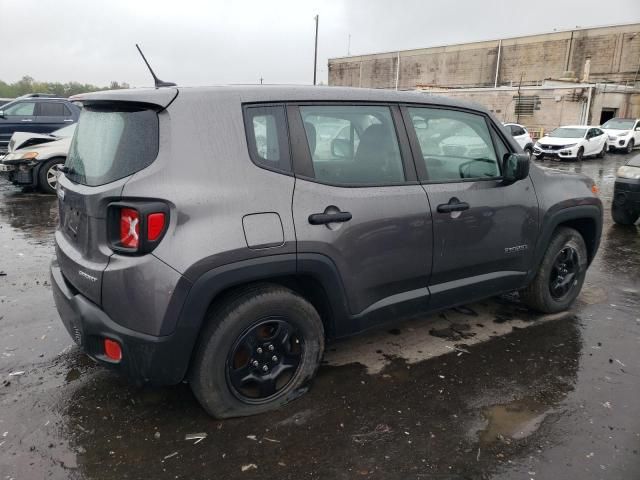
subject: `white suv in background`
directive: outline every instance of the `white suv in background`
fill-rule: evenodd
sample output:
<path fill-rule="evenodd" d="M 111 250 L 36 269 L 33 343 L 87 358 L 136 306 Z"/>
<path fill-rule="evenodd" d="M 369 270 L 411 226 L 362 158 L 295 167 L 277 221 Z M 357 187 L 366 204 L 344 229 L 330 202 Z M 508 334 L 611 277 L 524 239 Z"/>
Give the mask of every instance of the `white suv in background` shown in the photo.
<path fill-rule="evenodd" d="M 512 136 L 521 147 L 524 151 L 530 155 L 533 153 L 533 141 L 529 134 L 527 130 L 523 125 L 512 123 L 505 123 L 504 126 L 508 128 Z"/>
<path fill-rule="evenodd" d="M 607 141 L 609 150 L 623 150 L 627 153 L 631 153 L 634 147 L 640 144 L 640 119 L 613 118 L 603 124 L 600 128 L 609 136 Z"/>

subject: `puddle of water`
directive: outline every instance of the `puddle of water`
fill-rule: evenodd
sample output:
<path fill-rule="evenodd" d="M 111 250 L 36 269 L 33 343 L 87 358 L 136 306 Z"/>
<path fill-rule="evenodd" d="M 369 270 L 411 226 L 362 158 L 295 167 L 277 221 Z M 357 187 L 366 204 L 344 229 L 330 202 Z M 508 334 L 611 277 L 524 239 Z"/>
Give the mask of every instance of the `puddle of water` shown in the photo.
<path fill-rule="evenodd" d="M 479 437 L 480 443 L 484 445 L 492 443 L 504 438 L 516 440 L 525 438 L 537 431 L 543 421 L 550 412 L 549 407 L 533 401 L 527 400 L 517 400 L 506 404 L 490 406 L 484 411 L 484 415 L 488 422 L 486 428 L 479 433 Z"/>

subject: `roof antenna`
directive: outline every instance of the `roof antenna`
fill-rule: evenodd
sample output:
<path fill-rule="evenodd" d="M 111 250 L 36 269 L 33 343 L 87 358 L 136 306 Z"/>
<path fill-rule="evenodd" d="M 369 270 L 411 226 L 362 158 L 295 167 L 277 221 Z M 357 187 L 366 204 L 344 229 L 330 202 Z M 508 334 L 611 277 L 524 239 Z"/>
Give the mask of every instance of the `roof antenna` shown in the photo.
<path fill-rule="evenodd" d="M 138 44 L 134 44 L 142 57 L 152 76 L 154 80 L 155 88 L 168 87 L 176 86 L 176 83 L 170 82 L 166 82 L 159 79 L 155 74 L 153 70 L 144 55 Z"/>

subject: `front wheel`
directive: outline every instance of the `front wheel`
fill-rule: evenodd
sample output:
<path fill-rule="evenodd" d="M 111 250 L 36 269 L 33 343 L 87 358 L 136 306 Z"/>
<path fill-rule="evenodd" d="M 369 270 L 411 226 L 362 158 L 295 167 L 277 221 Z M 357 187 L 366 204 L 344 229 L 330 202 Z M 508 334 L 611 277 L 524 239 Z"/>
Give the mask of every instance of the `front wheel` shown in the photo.
<path fill-rule="evenodd" d="M 57 170 L 58 166 L 64 164 L 65 160 L 64 158 L 54 158 L 45 162 L 40 168 L 38 174 L 38 187 L 43 193 L 54 194 L 56 193 L 56 188 L 58 180 L 58 175 Z"/>
<path fill-rule="evenodd" d="M 560 227 L 554 233 L 550 241 L 537 273 L 530 285 L 520 292 L 522 302 L 534 309 L 544 313 L 555 313 L 565 310 L 571 306 L 580 292 L 585 278 L 588 262 L 586 246 L 583 237 L 574 229 L 566 227 Z"/>
<path fill-rule="evenodd" d="M 584 148 L 582 147 L 580 147 L 577 153 L 576 157 L 576 161 L 581 161 L 583 160 L 584 152 Z"/>
<path fill-rule="evenodd" d="M 305 392 L 319 365 L 324 351 L 324 333 L 322 321 L 314 307 L 302 297 L 287 288 L 265 284 L 241 290 L 228 297 L 211 310 L 197 348 L 190 374 L 191 388 L 204 409 L 215 418 L 223 418 L 253 415 L 275 409 L 297 398 Z"/>
<path fill-rule="evenodd" d="M 639 215 L 635 214 L 622 206 L 618 205 L 617 206 L 614 200 L 611 211 L 613 220 L 617 224 L 626 226 L 635 224 L 638 219 Z"/>
<path fill-rule="evenodd" d="M 629 154 L 632 153 L 632 152 L 634 148 L 634 141 L 635 140 L 631 139 L 628 144 L 625 150 L 625 153 Z"/>

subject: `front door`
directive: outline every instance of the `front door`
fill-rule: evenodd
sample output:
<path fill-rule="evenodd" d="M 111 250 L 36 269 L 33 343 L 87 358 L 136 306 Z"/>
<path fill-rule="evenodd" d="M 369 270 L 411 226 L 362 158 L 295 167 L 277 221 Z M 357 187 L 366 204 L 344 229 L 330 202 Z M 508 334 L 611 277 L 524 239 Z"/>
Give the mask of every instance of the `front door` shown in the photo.
<path fill-rule="evenodd" d="M 530 178 L 508 185 L 503 184 L 501 177 L 501 160 L 509 150 L 489 118 L 481 114 L 460 110 L 419 107 L 407 107 L 402 110 L 417 157 L 416 164 L 418 174 L 428 195 L 433 217 L 433 266 L 430 280 L 431 306 L 435 308 L 466 302 L 504 290 L 515 289 L 521 286 L 530 267 L 538 229 L 538 203 Z"/>
<path fill-rule="evenodd" d="M 431 267 L 431 219 L 426 194 L 417 181 L 398 108 L 385 105 L 309 104 L 288 107 L 288 118 L 292 139 L 296 180 L 292 207 L 299 255 L 310 253 L 323 255 L 333 263 L 339 272 L 347 298 L 351 316 L 365 319 L 365 323 L 374 320 L 376 312 L 388 312 L 387 320 L 402 312 L 402 307 L 427 308 L 427 282 Z M 353 326 L 337 326 L 342 331 L 354 330 L 367 325 Z"/>
<path fill-rule="evenodd" d="M 36 103 L 31 101 L 22 101 L 11 104 L 3 109 L 3 115 L 0 119 L 0 151 L 6 150 L 10 139 L 15 131 L 35 132 L 35 111 Z"/>

